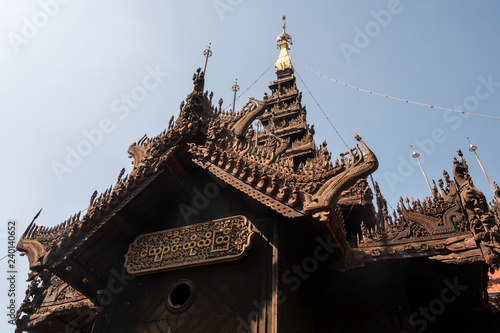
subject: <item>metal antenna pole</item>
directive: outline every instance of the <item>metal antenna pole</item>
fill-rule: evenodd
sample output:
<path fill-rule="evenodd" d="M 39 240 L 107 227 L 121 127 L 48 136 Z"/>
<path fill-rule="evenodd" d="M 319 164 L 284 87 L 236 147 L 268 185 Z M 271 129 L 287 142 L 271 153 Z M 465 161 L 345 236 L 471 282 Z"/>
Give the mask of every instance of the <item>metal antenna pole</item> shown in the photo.
<path fill-rule="evenodd" d="M 235 112 L 235 108 L 236 94 L 239 90 L 240 88 L 238 84 L 237 85 L 237 80 L 236 78 L 234 85 L 232 87 L 232 91 L 234 92 L 233 99 L 233 112 Z"/>
<path fill-rule="evenodd" d="M 469 138 L 470 137 L 467 137 L 470 147 L 469 146 L 469 151 L 473 152 L 484 174 L 488 182 L 493 193 L 495 198 L 496 198 L 495 193 L 495 188 L 489 178 L 481 161 L 476 152 L 477 148 L 477 146 L 474 146 L 471 142 Z"/>
<path fill-rule="evenodd" d="M 427 177 L 419 159 L 420 154 L 417 153 L 414 149 L 412 145 L 410 145 L 413 151 L 412 157 L 417 159 L 415 160 L 417 160 L 423 174 L 427 184 L 431 193 L 431 196 L 433 196 L 433 191 L 431 187 Z"/>
<path fill-rule="evenodd" d="M 205 76 L 206 74 L 206 70 L 208 59 L 208 58 L 212 56 L 213 52 L 211 50 L 211 44 L 210 42 L 208 48 L 204 50 L 203 55 L 206 57 L 203 72 Z"/>

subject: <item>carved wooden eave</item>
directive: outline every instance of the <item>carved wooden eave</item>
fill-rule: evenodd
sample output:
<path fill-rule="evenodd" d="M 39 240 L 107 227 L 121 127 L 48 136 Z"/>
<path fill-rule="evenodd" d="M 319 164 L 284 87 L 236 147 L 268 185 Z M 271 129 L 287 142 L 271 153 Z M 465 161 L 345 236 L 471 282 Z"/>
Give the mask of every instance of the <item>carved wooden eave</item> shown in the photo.
<path fill-rule="evenodd" d="M 460 199 L 468 218 L 470 229 L 480 247 L 486 262 L 490 267 L 497 268 L 500 266 L 500 226 L 499 221 L 495 219 L 495 214 L 491 211 L 484 194 L 475 187 L 468 172 L 468 166 L 460 149 L 458 153 L 460 160 L 454 159 L 453 175 L 455 179 L 459 193 Z"/>
<path fill-rule="evenodd" d="M 73 328 L 71 323 L 80 326 L 80 332 L 90 332 L 94 318 L 97 313 L 96 306 L 88 299 L 55 275 L 45 270 L 38 274 L 30 274 L 30 283 L 24 299 L 16 315 L 17 327 L 16 332 L 26 331 L 30 332 L 49 331 L 66 331 Z"/>
<path fill-rule="evenodd" d="M 406 205 L 401 197 L 397 215 L 394 211 L 394 221 L 385 225 L 381 224 L 374 228 L 368 228 L 364 225 L 355 253 L 365 255 L 365 262 L 387 259 L 418 257 L 424 256 L 436 260 L 449 263 L 460 264 L 478 262 L 484 262 L 491 267 L 498 267 L 499 262 L 500 238 L 498 231 L 500 226 L 487 206 L 485 197 L 473 184 L 468 172 L 467 165 L 459 150 L 460 161 L 455 158 L 453 172 L 454 180 L 450 180 L 448 173 L 444 171 L 444 180 L 438 180 L 440 191 L 434 186 L 432 198 L 427 197 L 423 200 L 406 200 Z"/>
<path fill-rule="evenodd" d="M 305 109 L 300 108 L 300 135 L 292 141 L 289 135 L 298 121 L 277 122 L 276 131 L 266 132 L 266 140 L 257 140 L 258 133 L 253 132 L 252 123 L 267 112 L 271 103 L 266 98 L 259 100 L 252 98 L 238 113 L 223 111 L 221 99 L 217 107 L 212 104 L 213 94 L 203 93 L 204 75 L 198 71 L 193 78 L 195 88 L 181 104 L 180 112 L 176 121 L 172 118 L 167 129 L 154 138 L 142 137 L 138 142 L 131 145 L 127 152 L 133 159 L 133 170 L 123 178 L 124 169 L 120 173 L 116 183 L 99 195 L 95 191 L 85 213 L 79 212 L 57 226 L 49 228 L 39 226 L 32 222 L 17 244 L 18 250 L 27 255 L 33 272 L 40 272 L 47 269 L 58 275 L 88 298 L 96 299 L 105 287 L 105 282 L 110 276 L 111 263 L 106 263 L 97 271 L 79 258 L 99 244 L 99 239 L 137 235 L 141 231 L 122 210 L 151 186 L 162 186 L 162 174 L 167 173 L 177 178 L 181 183 L 190 174 L 185 169 L 198 166 L 285 217 L 300 218 L 316 221 L 318 229 L 331 234 L 333 239 L 338 244 L 344 266 L 350 264 L 354 255 L 346 240 L 342 217 L 335 206 L 341 193 L 376 170 L 378 162 L 374 154 L 358 135 L 354 137 L 361 143 L 345 153 L 333 163 L 325 143 L 318 150 L 314 147 L 313 128 L 305 123 Z M 22 325 L 37 325 L 35 318 L 27 317 Z M 295 150 L 295 155 L 293 148 L 305 145 L 311 149 Z"/>
<path fill-rule="evenodd" d="M 137 256 L 123 254 L 127 245 L 131 253 L 144 252 L 142 240 L 158 240 L 163 245 L 164 229 L 174 225 L 157 218 L 183 202 L 177 197 L 193 195 L 182 184 L 193 180 L 195 174 L 214 176 L 254 200 L 241 201 L 248 209 L 257 207 L 284 226 L 301 223 L 308 231 L 307 236 L 300 234 L 301 239 L 312 240 L 319 233 L 330 236 L 339 250 L 329 263 L 334 269 L 355 267 L 371 261 L 423 257 L 456 264 L 484 262 L 493 267 L 500 265 L 499 227 L 482 194 L 472 185 L 464 159 L 454 161 L 454 182 L 445 175 L 446 187 L 440 182 L 441 192 L 421 201 L 401 201 L 392 222 L 377 187 L 378 217 L 373 207 L 371 191 L 365 179 L 378 168 L 378 159 L 360 136 L 354 134 L 357 144 L 334 161 L 325 142 L 317 148 L 314 139 L 314 126 L 306 122 L 306 110 L 301 103 L 301 94 L 297 89 L 292 65 L 277 71 L 277 79 L 269 86 L 272 92 L 261 99 L 251 98 L 239 112 L 222 110 L 222 99 L 214 106 L 212 93 L 204 92 L 204 74 L 199 68 L 193 77 L 194 89 L 181 104 L 178 119 L 171 118 L 167 129 L 154 138 L 143 137 L 129 147 L 128 154 L 132 159 L 133 169 L 127 176 L 121 171 L 115 184 L 100 194 L 95 191 L 85 212 L 79 212 L 55 227 L 47 228 L 31 223 L 17 244 L 17 249 L 29 257 L 31 283 L 16 320 L 19 329 L 50 331 L 59 324 L 52 324 L 56 319 L 66 323 L 73 318 L 75 311 L 86 311 L 86 319 L 91 324 L 104 292 L 116 274 L 141 274 L 209 264 L 205 258 L 182 265 L 172 264 L 156 267 L 155 258 L 151 267 L 135 270 Z M 343 209 L 363 209 L 371 223 L 358 225 L 362 231 L 357 240 L 347 239 Z M 215 259 L 210 263 L 220 263 L 241 258 L 250 248 L 253 231 L 246 223 L 240 241 L 243 245 L 239 252 Z M 117 258 L 126 260 L 123 266 Z M 232 188 L 226 193 L 236 193 Z"/>
<path fill-rule="evenodd" d="M 341 164 L 334 167 L 319 167 L 323 161 L 318 159 L 314 160 L 304 168 L 297 172 L 285 165 L 267 163 L 266 157 L 242 154 L 239 150 L 230 147 L 224 150 L 209 144 L 204 146 L 192 144 L 190 150 L 193 155 L 193 161 L 223 180 L 287 217 L 296 217 L 308 215 L 335 207 L 338 198 L 341 192 L 351 186 L 360 178 L 365 177 L 376 169 L 377 162 L 369 148 L 359 139 L 366 152 L 366 158 L 359 147 L 357 155 L 345 154 L 351 158 L 344 158 Z"/>
<path fill-rule="evenodd" d="M 28 256 L 30 263 L 30 268 L 35 271 L 50 267 L 58 264 L 57 259 L 80 245 L 98 228 L 108 221 L 115 214 L 127 203 L 135 197 L 146 186 L 153 180 L 155 175 L 151 175 L 151 171 L 142 173 L 139 177 L 130 176 L 116 186 L 113 191 L 108 190 L 101 194 L 99 198 L 91 203 L 86 213 L 80 220 L 73 217 L 57 226 L 50 228 L 39 227 L 35 224 L 27 228 L 28 232 L 19 241 L 17 245 L 17 249 Z M 43 250 L 39 250 L 42 243 L 46 244 Z M 146 178 L 146 173 L 152 177 Z"/>
<path fill-rule="evenodd" d="M 266 133 L 270 139 L 263 145 L 254 145 L 251 123 L 264 114 L 271 103 L 251 98 L 239 113 L 222 111 L 221 100 L 218 108 L 211 103 L 213 94 L 203 93 L 204 77 L 198 70 L 193 79 L 194 90 L 181 105 L 180 115 L 174 123 L 173 118 L 167 129 L 155 138 L 149 138 L 145 136 L 131 146 L 128 151 L 133 160 L 134 169 L 125 178 L 122 171 L 115 185 L 99 195 L 95 191 L 85 214 L 77 213 L 62 223 L 52 228 L 41 227 L 33 223 L 28 228 L 18 244 L 18 250 L 28 255 L 32 270 L 50 269 L 58 265 L 94 233 L 103 226 L 157 177 L 165 168 L 182 178 L 183 170 L 179 165 L 191 161 L 243 192 L 286 217 L 317 216 L 332 213 L 341 192 L 349 188 L 359 179 L 365 177 L 377 169 L 378 162 L 374 154 L 358 135 L 354 136 L 362 144 L 341 155 L 340 162 L 333 164 L 325 145 L 297 166 L 281 156 L 293 145 L 272 133 Z M 312 136 L 304 127 L 305 132 L 308 136 L 300 141 L 310 145 L 314 142 Z M 345 237 L 336 231 L 339 243 Z"/>

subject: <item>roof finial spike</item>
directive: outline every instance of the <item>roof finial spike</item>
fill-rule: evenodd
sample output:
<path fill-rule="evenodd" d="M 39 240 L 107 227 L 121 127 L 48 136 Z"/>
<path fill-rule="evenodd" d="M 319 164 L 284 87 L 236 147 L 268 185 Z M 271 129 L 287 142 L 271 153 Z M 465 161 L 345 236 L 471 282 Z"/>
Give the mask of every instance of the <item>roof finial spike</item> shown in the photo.
<path fill-rule="evenodd" d="M 35 220 L 37 219 L 41 212 L 43 208 L 34 216 L 34 217 L 30 224 L 21 237 L 21 239 L 24 238 L 30 238 L 31 234 L 33 230 L 36 226 Z"/>
<path fill-rule="evenodd" d="M 286 17 L 284 14 L 282 18 L 283 20 L 283 31 L 277 38 L 277 48 L 280 49 L 280 53 L 275 65 L 276 65 L 276 71 L 280 71 L 288 68 L 292 68 L 291 62 L 289 57 L 288 52 L 292 44 L 292 39 L 290 35 L 286 33 L 286 25 L 285 21 Z"/>
<path fill-rule="evenodd" d="M 353 133 L 355 140 L 359 141 L 362 140 L 360 136 L 354 132 L 352 130 L 351 132 Z"/>
<path fill-rule="evenodd" d="M 433 191 L 431 187 L 428 179 L 423 168 L 419 158 L 420 154 L 416 152 L 412 145 L 409 146 L 412 148 L 413 154 L 412 152 L 412 157 L 416 159 L 419 165 L 425 179 L 429 189 L 432 195 L 433 193 Z"/>
<path fill-rule="evenodd" d="M 471 151 L 475 156 L 488 182 L 496 200 L 498 200 L 498 197 L 497 199 L 495 188 L 492 183 L 488 176 L 484 167 L 476 151 L 477 150 L 477 146 L 473 145 L 470 140 L 468 136 L 467 138 L 469 143 L 469 151 Z"/>
<path fill-rule="evenodd" d="M 206 70 L 208 59 L 208 58 L 212 56 L 213 52 L 211 50 L 211 43 L 209 43 L 208 48 L 204 50 L 203 55 L 206 57 L 203 71 L 204 76 L 206 74 Z"/>
<path fill-rule="evenodd" d="M 233 86 L 232 87 L 232 91 L 234 92 L 233 97 L 233 112 L 235 112 L 235 108 L 236 94 L 238 92 L 240 88 L 238 84 L 237 83 L 237 79 L 235 79 L 235 82 Z"/>

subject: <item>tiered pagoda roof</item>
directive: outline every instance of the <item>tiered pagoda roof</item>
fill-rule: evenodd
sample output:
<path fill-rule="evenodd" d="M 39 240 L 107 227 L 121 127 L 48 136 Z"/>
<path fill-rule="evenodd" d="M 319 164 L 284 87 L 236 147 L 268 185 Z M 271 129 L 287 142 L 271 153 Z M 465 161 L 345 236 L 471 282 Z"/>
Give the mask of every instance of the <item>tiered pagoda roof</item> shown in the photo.
<path fill-rule="evenodd" d="M 95 300 L 105 287 L 104 282 L 110 271 L 89 272 L 86 267 L 92 260 L 85 262 L 77 262 L 98 238 L 107 237 L 111 240 L 119 232 L 129 234 L 137 230 L 137 225 L 123 213 L 123 208 L 137 197 L 166 173 L 171 173 L 181 181 L 187 177 L 193 164 L 198 166 L 285 217 L 291 218 L 306 217 L 315 220 L 331 234 L 340 247 L 346 265 L 350 262 L 352 254 L 344 236 L 342 216 L 337 209 L 336 204 L 342 192 L 377 169 L 378 163 L 377 158 L 359 136 L 354 137 L 361 143 L 342 155 L 333 163 L 325 142 L 317 149 L 313 140 L 314 128 L 306 123 L 306 110 L 301 104 L 301 93 L 297 90 L 294 73 L 287 52 L 292 40 L 285 31 L 278 38 L 278 46 L 281 51 L 277 64 L 277 79 L 270 84 L 271 93 L 260 100 L 252 97 L 239 112 L 222 110 L 222 99 L 216 107 L 212 102 L 213 93 L 204 92 L 204 74 L 199 68 L 193 77 L 194 89 L 180 105 L 180 112 L 176 121 L 172 118 L 167 129 L 158 136 L 151 138 L 145 136 L 127 150 L 133 160 L 133 171 L 124 177 L 121 171 L 115 184 L 101 194 L 93 193 L 90 199 L 90 204 L 85 213 L 79 212 L 57 226 L 48 228 L 37 225 L 33 220 L 17 245 L 18 250 L 27 254 L 35 279 L 44 274 L 54 274 L 61 277 L 80 290 L 86 297 Z M 33 293 L 30 292 L 20 309 L 19 315 L 24 312 L 18 323 L 25 328 L 34 320 L 28 310 Z M 259 132 L 253 129 L 258 121 L 264 126 Z M 119 231 L 113 229 L 115 225 L 120 225 Z M 85 283 L 81 289 L 82 275 Z"/>
<path fill-rule="evenodd" d="M 181 183 L 194 173 L 204 170 L 286 218 L 307 220 L 322 227 L 339 246 L 343 267 L 361 266 L 366 262 L 397 258 L 424 256 L 447 262 L 458 263 L 484 261 L 493 268 L 499 264 L 499 228 L 482 194 L 472 184 L 465 161 L 459 152 L 460 160 L 454 160 L 453 181 L 445 173 L 445 181 L 439 181 L 441 191 L 423 201 L 402 201 L 393 217 L 389 216 L 385 200 L 375 185 L 378 214 L 371 203 L 373 195 L 366 178 L 378 168 L 377 157 L 356 133 L 358 144 L 333 162 L 325 142 L 317 147 L 314 140 L 314 127 L 306 122 L 307 111 L 301 104 L 301 94 L 297 89 L 294 71 L 288 55 L 291 39 L 283 27 L 283 33 L 278 36 L 279 57 L 276 66 L 277 79 L 270 84 L 271 93 L 259 99 L 253 98 L 238 112 L 222 110 L 222 99 L 214 106 L 212 93 L 204 92 L 205 74 L 199 68 L 193 77 L 194 89 L 181 104 L 177 119 L 172 118 L 166 130 L 154 138 L 144 137 L 129 147 L 128 152 L 133 160 L 133 170 L 124 177 L 121 171 L 115 184 L 101 194 L 93 193 L 86 213 L 79 212 L 55 227 L 47 228 L 32 222 L 20 239 L 17 248 L 28 256 L 33 281 L 41 278 L 47 287 L 63 281 L 67 287 L 76 289 L 70 296 L 83 308 L 93 309 L 88 299 L 98 300 L 114 267 L 107 256 L 95 256 L 96 249 L 103 249 L 105 240 L 111 243 L 121 238 L 132 239 L 144 231 L 158 228 L 149 217 L 158 197 L 146 194 L 154 187 L 159 193 L 169 186 L 175 188 L 174 179 Z M 18 312 L 18 327 L 23 330 L 43 321 L 33 309 L 50 301 L 47 294 L 43 296 L 33 288 L 28 290 L 26 299 Z M 125 208 L 131 205 L 140 213 L 134 216 Z M 354 219 L 353 207 L 363 209 Z M 138 215 L 144 216 L 139 224 Z"/>

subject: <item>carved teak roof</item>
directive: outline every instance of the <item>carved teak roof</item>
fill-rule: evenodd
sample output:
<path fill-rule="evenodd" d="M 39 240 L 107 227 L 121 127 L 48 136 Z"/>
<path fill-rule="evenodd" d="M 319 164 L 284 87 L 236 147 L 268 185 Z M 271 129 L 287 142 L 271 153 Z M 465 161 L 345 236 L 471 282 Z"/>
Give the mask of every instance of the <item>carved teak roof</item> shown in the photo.
<path fill-rule="evenodd" d="M 444 260 L 453 260 L 455 252 L 465 251 L 464 257 L 484 261 L 493 266 L 498 264 L 498 227 L 482 193 L 473 186 L 465 161 L 459 152 L 460 161 L 454 160 L 454 182 L 445 173 L 445 182 L 440 181 L 441 193 L 435 188 L 435 195 L 423 201 L 401 202 L 392 218 L 379 188 L 374 186 L 379 214 L 375 214 L 371 200 L 373 195 L 365 179 L 379 167 L 376 156 L 358 135 L 353 136 L 360 143 L 333 161 L 325 141 L 317 148 L 314 139 L 314 126 L 306 123 L 307 110 L 301 103 L 302 94 L 297 89 L 293 66 L 281 64 L 277 71 L 277 79 L 270 84 L 270 95 L 265 94 L 261 99 L 253 98 L 238 112 L 222 110 L 222 100 L 213 105 L 213 93 L 204 90 L 205 76 L 199 68 L 193 77 L 194 89 L 181 104 L 177 119 L 171 118 L 167 129 L 154 138 L 143 137 L 127 150 L 133 160 L 133 170 L 123 178 L 124 170 L 120 172 L 116 184 L 99 195 L 94 191 L 85 214 L 80 212 L 57 226 L 50 228 L 42 227 L 32 222 L 22 236 L 16 248 L 28 256 L 31 270 L 35 272 L 53 270 L 81 246 L 116 214 L 167 169 L 181 180 L 190 176 L 181 165 L 194 164 L 285 217 L 311 219 L 326 227 L 339 247 L 346 266 L 353 262 L 394 256 L 407 257 L 411 254 L 440 257 Z M 354 225 L 347 218 L 353 205 L 370 206 L 366 211 L 371 220 Z M 20 310 L 27 313 L 30 305 L 28 301 Z M 339 210 L 348 209 L 345 222 Z M 282 50 L 288 50 L 289 45 L 282 44 Z"/>
<path fill-rule="evenodd" d="M 222 100 L 213 106 L 213 93 L 204 92 L 204 74 L 199 68 L 193 77 L 194 89 L 181 104 L 178 119 L 172 117 L 166 130 L 154 138 L 144 137 L 129 147 L 128 152 L 133 159 L 133 170 L 124 178 L 122 169 L 115 185 L 97 196 L 97 191 L 92 195 L 88 209 L 84 215 L 79 212 L 58 226 L 47 228 L 31 223 L 19 241 L 18 249 L 27 254 L 31 270 L 40 270 L 56 264 L 65 253 L 83 243 L 88 236 L 105 223 L 111 215 L 131 200 L 165 168 L 175 170 L 179 160 L 189 160 L 244 193 L 286 217 L 292 218 L 309 216 L 326 224 L 348 261 L 351 249 L 347 245 L 344 222 L 337 209 L 340 195 L 342 207 L 355 204 L 357 191 L 361 193 L 363 205 L 369 204 L 372 196 L 365 178 L 378 168 L 377 157 L 356 133 L 358 144 L 333 162 L 325 141 L 317 149 L 314 140 L 314 127 L 306 122 L 306 110 L 301 103 L 301 94 L 297 88 L 292 66 L 277 71 L 277 79 L 270 84 L 271 95 L 265 94 L 261 100 L 252 97 L 239 112 L 222 110 Z M 475 238 L 496 239 L 492 232 L 496 230 L 495 219 L 482 193 L 474 187 L 470 178 L 467 165 L 460 152 L 460 161 L 454 159 L 454 183 L 445 171 L 446 189 L 440 180 L 441 194 L 435 189 L 435 197 L 422 200 L 407 200 L 407 209 L 402 199 L 392 220 L 377 184 L 375 188 L 378 210 L 376 222 L 366 221 L 355 237 L 359 238 L 358 244 L 361 248 L 398 234 L 395 238 L 415 241 L 414 237 L 423 236 L 473 233 Z M 262 124 L 262 129 L 254 128 L 255 123 Z M 405 237 L 399 232 L 409 228 Z"/>
<path fill-rule="evenodd" d="M 17 326 L 29 331 L 33 330 L 40 331 L 67 331 L 71 326 L 65 325 L 65 321 L 70 322 L 79 320 L 82 331 L 90 331 L 94 318 L 97 313 L 96 307 L 91 301 L 51 272 L 44 270 L 39 273 L 30 273 L 29 279 L 30 283 L 26 292 L 26 296 L 16 316 Z M 56 320 L 49 320 L 55 317 L 63 318 L 64 321 Z M 26 315 L 20 318 L 23 311 Z"/>
<path fill-rule="evenodd" d="M 272 93 L 261 100 L 253 98 L 238 112 L 223 111 L 221 99 L 216 107 L 212 103 L 213 93 L 204 92 L 204 74 L 199 68 L 193 77 L 194 89 L 181 104 L 179 116 L 176 120 L 172 118 L 167 129 L 153 139 L 145 137 L 130 146 L 128 152 L 133 159 L 133 170 L 125 178 L 122 171 L 115 185 L 97 196 L 97 191 L 92 195 L 90 204 L 85 214 L 78 213 L 59 225 L 51 228 L 41 227 L 34 223 L 30 224 L 18 245 L 19 250 L 27 253 L 31 269 L 40 269 L 52 264 L 68 249 L 73 247 L 95 228 L 106 221 L 106 216 L 113 210 L 129 201 L 163 169 L 173 165 L 179 158 L 189 159 L 219 178 L 286 217 L 315 216 L 322 214 L 321 220 L 331 219 L 323 215 L 336 214 L 335 206 L 340 194 L 360 179 L 375 171 L 378 166 L 377 158 L 359 136 L 355 135 L 360 144 L 344 154 L 333 163 L 325 141 L 317 150 L 313 138 L 314 128 L 306 123 L 306 110 L 301 104 L 301 95 L 297 90 L 293 68 L 278 71 L 278 79 L 269 85 Z M 264 130 L 256 131 L 252 124 L 257 120 L 261 122 Z M 187 149 L 188 154 L 176 154 Z"/>
<path fill-rule="evenodd" d="M 482 261 L 486 262 L 493 269 L 497 268 L 500 262 L 500 236 L 498 232 L 500 227 L 499 220 L 495 218 L 494 211 L 489 208 L 484 194 L 474 187 L 472 180 L 468 172 L 468 167 L 460 149 L 458 153 L 460 160 L 455 158 L 453 164 L 453 181 L 447 172 L 443 171 L 444 180 L 438 180 L 439 188 L 434 181 L 433 195 L 422 200 L 412 200 L 400 198 L 400 202 L 392 217 L 388 214 L 387 203 L 381 194 L 377 183 L 375 186 L 378 210 L 378 220 L 375 226 L 368 226 L 362 222 L 361 227 L 361 232 L 358 236 L 357 245 L 364 254 L 366 260 L 378 260 L 389 257 L 393 258 L 425 255 L 441 261 L 461 264 Z"/>
<path fill-rule="evenodd" d="M 265 94 L 262 99 L 250 98 L 247 104 L 238 112 L 222 110 L 222 99 L 216 107 L 212 101 L 213 93 L 204 92 L 204 74 L 199 68 L 193 76 L 194 89 L 181 104 L 179 115 L 176 120 L 172 117 L 166 130 L 152 139 L 145 136 L 129 147 L 128 152 L 133 160 L 133 170 L 123 178 L 124 170 L 119 173 L 117 183 L 99 195 L 95 191 L 91 197 L 89 206 L 84 214 L 79 212 L 55 227 L 47 228 L 32 222 L 21 237 L 17 249 L 27 255 L 31 271 L 57 270 L 60 265 L 70 260 L 71 253 L 83 245 L 95 233 L 104 227 L 126 205 L 167 169 L 181 179 L 189 176 L 180 165 L 195 164 L 285 217 L 292 218 L 309 216 L 317 220 L 330 231 L 346 259 L 350 258 L 351 252 L 342 231 L 342 218 L 336 208 L 336 202 L 342 192 L 378 168 L 377 158 L 359 136 L 354 137 L 360 142 L 333 163 L 325 141 L 317 149 L 314 140 L 314 127 L 306 122 L 306 110 L 301 103 L 301 93 L 297 90 L 293 67 L 286 67 L 277 71 L 277 79 L 270 84 L 270 95 Z M 29 312 L 31 294 L 19 312 Z"/>

